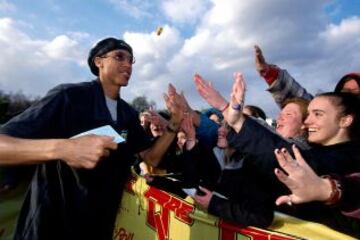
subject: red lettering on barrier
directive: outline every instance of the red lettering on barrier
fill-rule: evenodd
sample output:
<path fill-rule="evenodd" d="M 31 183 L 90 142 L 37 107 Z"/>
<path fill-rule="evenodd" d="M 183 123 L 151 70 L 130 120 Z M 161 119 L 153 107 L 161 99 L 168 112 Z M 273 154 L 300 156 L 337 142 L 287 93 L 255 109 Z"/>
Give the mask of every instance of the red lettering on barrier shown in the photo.
<path fill-rule="evenodd" d="M 236 240 L 237 238 L 237 234 L 243 234 L 243 237 L 248 237 L 249 240 L 251 239 L 264 240 L 293 240 L 300 239 L 291 236 L 279 235 L 278 233 L 259 229 L 248 227 L 241 226 L 229 223 L 222 220 L 221 219 L 219 223 L 220 233 L 220 238 L 218 239 L 225 240 Z"/>
<path fill-rule="evenodd" d="M 159 240 L 163 240 L 168 239 L 169 221 L 169 211 L 167 208 L 163 208 L 164 204 L 168 201 L 169 201 L 170 197 L 168 194 L 164 194 L 159 190 L 155 188 L 150 187 L 149 190 L 144 193 L 144 196 L 148 199 L 147 222 L 154 230 L 156 230 L 158 237 Z M 156 203 L 158 203 L 161 207 L 160 213 L 156 213 L 155 211 Z"/>
<path fill-rule="evenodd" d="M 195 207 L 194 206 L 174 197 L 167 193 L 151 186 L 144 194 L 144 197 L 148 200 L 147 219 L 147 223 L 151 228 L 157 232 L 157 239 L 161 240 L 165 240 L 169 238 L 169 231 L 170 211 L 174 212 L 177 219 L 189 225 L 191 225 L 194 221 L 188 214 L 194 211 Z M 293 240 L 300 239 L 292 236 L 280 234 L 276 232 L 238 225 L 227 222 L 221 219 L 218 224 L 219 231 L 219 240 L 236 240 L 239 234 L 243 235 L 241 239 L 274 240 Z M 156 205 L 158 205 L 160 210 L 156 212 Z"/>
<path fill-rule="evenodd" d="M 168 239 L 170 211 L 174 212 L 176 218 L 188 224 L 192 224 L 193 220 L 187 214 L 195 210 L 193 206 L 173 197 L 170 195 L 156 188 L 151 187 L 143 194 L 148 200 L 147 218 L 147 222 L 157 233 L 159 240 L 163 240 Z M 160 212 L 155 212 L 156 203 L 160 206 Z"/>
<path fill-rule="evenodd" d="M 134 233 L 128 233 L 124 228 L 120 228 L 117 232 L 116 230 L 114 237 L 113 235 L 113 239 L 120 240 L 132 240 L 134 236 Z"/>

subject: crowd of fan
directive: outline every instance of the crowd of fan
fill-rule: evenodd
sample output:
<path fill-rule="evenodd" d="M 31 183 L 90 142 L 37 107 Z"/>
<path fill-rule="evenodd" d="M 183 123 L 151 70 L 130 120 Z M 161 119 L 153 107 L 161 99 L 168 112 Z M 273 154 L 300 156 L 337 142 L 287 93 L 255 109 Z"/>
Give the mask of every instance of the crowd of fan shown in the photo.
<path fill-rule="evenodd" d="M 180 129 L 174 129 L 166 123 L 169 117 L 166 113 L 152 110 L 145 111 L 139 114 L 141 124 L 151 138 L 155 139 L 167 131 L 177 131 L 177 136 L 158 166 L 154 168 L 143 163 L 139 163 L 141 174 L 145 176 L 149 184 L 185 197 L 184 189 L 193 188 L 198 190 L 193 197 L 196 203 L 210 213 L 230 221 L 246 225 L 266 227 L 272 223 L 275 211 L 281 211 L 308 220 L 323 223 L 339 231 L 355 236 L 360 236 L 359 212 L 360 174 L 360 154 L 359 150 L 360 122 L 359 102 L 360 84 L 360 73 L 350 73 L 340 79 L 333 92 L 328 92 L 313 96 L 309 93 L 285 70 L 266 62 L 259 47 L 255 45 L 255 59 L 257 71 L 268 84 L 268 89 L 280 109 L 275 126 L 267 125 L 265 112 L 258 106 L 245 105 L 246 83 L 241 73 L 235 73 L 232 91 L 227 100 L 207 81 L 197 74 L 193 78 L 199 94 L 213 108 L 203 113 L 192 108 L 191 103 L 170 84 L 168 92 L 185 113 Z"/>

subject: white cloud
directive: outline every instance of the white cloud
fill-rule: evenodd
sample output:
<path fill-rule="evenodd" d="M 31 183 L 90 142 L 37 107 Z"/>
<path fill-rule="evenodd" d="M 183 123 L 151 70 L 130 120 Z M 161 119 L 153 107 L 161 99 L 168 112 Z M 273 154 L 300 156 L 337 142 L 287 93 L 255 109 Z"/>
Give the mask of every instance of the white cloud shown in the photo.
<path fill-rule="evenodd" d="M 4 91 L 9 91 L 16 92 L 20 90 L 29 95 L 36 96 L 42 96 L 51 88 L 60 83 L 67 82 L 75 82 L 81 80 L 83 73 L 75 66 L 80 66 L 86 53 L 78 40 L 65 35 L 58 36 L 49 41 L 45 40 L 33 39 L 19 29 L 17 23 L 13 20 L 9 18 L 2 18 L 0 21 L 0 48 L 3 49 L 0 61 L 0 88 Z"/>
<path fill-rule="evenodd" d="M 167 0 L 162 2 L 161 7 L 163 9 L 164 13 L 171 21 L 181 23 L 193 23 L 202 18 L 203 13 L 206 11 L 208 4 L 209 6 L 208 1 L 200 0 Z"/>
<path fill-rule="evenodd" d="M 81 63 L 85 57 L 84 53 L 84 49 L 80 45 L 79 40 L 83 40 L 88 37 L 88 33 L 82 33 L 76 32 L 78 33 L 69 33 L 69 36 L 65 35 L 61 35 L 57 36 L 52 40 L 45 43 L 41 49 L 46 56 L 52 59 L 57 60 L 65 60 L 74 61 L 77 63 Z"/>
<path fill-rule="evenodd" d="M 330 24 L 324 8 L 329 2 L 324 0 L 306 1 L 289 1 L 277 0 L 266 2 L 258 0 L 250 1 L 224 0 L 212 0 L 212 6 L 202 15 L 202 19 L 195 29 L 195 34 L 185 39 L 179 39 L 182 43 L 176 42 L 176 48 L 167 47 L 159 61 L 154 60 L 159 54 L 158 49 L 149 47 L 146 33 L 139 42 L 133 42 L 134 49 L 146 47 L 147 51 L 139 52 L 140 58 L 144 53 L 144 62 L 135 67 L 141 74 L 141 78 L 135 73 L 133 79 L 134 85 L 129 86 L 129 100 L 133 96 L 132 93 L 143 94 L 147 95 L 158 102 L 162 102 L 160 95 L 166 88 L 165 83 L 172 82 L 181 89 L 185 91 L 192 102 L 198 107 L 206 106 L 194 89 L 192 77 L 195 72 L 203 74 L 205 78 L 213 81 L 214 85 L 220 89 L 224 96 L 228 96 L 232 83 L 232 72 L 241 71 L 245 74 L 248 84 L 248 91 L 247 102 L 262 107 L 273 116 L 277 113 L 277 108 L 269 94 L 263 91 L 268 87 L 256 72 L 253 57 L 253 45 L 258 44 L 262 47 L 269 62 L 274 63 L 289 70 L 310 92 L 315 93 L 321 90 L 332 90 L 337 80 L 345 73 L 357 70 L 360 65 L 355 49 L 359 49 L 359 33 L 357 17 L 345 19 L 338 24 Z M 345 40 L 351 43 L 352 50 L 342 46 Z M 152 83 L 145 85 L 137 84 L 144 81 Z M 339 49 L 335 51 L 332 47 Z"/>
<path fill-rule="evenodd" d="M 355 16 L 348 18 L 341 21 L 339 25 L 334 24 L 330 24 L 327 26 L 325 31 L 320 33 L 320 37 L 324 39 L 326 41 L 334 42 L 336 44 L 341 44 L 358 39 L 359 41 L 360 29 L 360 18 L 356 16 Z"/>
<path fill-rule="evenodd" d="M 196 92 L 192 79 L 193 74 L 197 72 L 203 75 L 205 79 L 211 80 L 224 96 L 228 96 L 231 89 L 233 71 L 243 71 L 248 84 L 247 103 L 258 105 L 274 116 L 277 109 L 270 95 L 264 91 L 268 85 L 257 75 L 254 64 L 253 44 L 260 44 L 268 62 L 276 64 L 286 69 L 311 92 L 315 93 L 319 90 L 332 90 L 339 78 L 347 72 L 359 71 L 360 59 L 356 50 L 360 48 L 360 16 L 344 18 L 338 23 L 332 23 L 324 8 L 331 2 L 327 0 L 298 1 L 284 0 L 274 0 L 270 1 L 254 0 L 250 1 L 224 0 L 184 1 L 168 0 L 161 4 L 157 1 L 123 0 L 108 0 L 116 7 L 147 21 L 149 14 L 153 14 L 155 18 L 164 13 L 172 23 L 165 24 L 163 33 L 158 37 L 155 32 L 126 32 L 123 38 L 132 45 L 137 60 L 129 86 L 121 92 L 128 101 L 139 95 L 146 95 L 157 102 L 159 107 L 163 106 L 162 94 L 166 89 L 169 82 L 181 89 L 195 107 L 203 108 L 207 106 Z M 12 19 L 0 19 L 0 46 L 3 50 L 3 56 L 0 60 L 1 88 L 14 89 L 21 88 L 24 92 L 28 91 L 41 92 L 37 89 L 48 89 L 58 83 L 85 80 L 91 74 L 83 66 L 79 67 L 79 59 L 85 59 L 88 49 L 84 49 L 91 36 L 83 33 L 64 33 L 47 40 L 33 38 L 19 30 Z M 186 32 L 183 27 L 185 22 L 193 33 Z M 185 12 L 185 6 L 190 6 L 194 11 Z M 146 22 L 147 26 L 152 25 Z"/>

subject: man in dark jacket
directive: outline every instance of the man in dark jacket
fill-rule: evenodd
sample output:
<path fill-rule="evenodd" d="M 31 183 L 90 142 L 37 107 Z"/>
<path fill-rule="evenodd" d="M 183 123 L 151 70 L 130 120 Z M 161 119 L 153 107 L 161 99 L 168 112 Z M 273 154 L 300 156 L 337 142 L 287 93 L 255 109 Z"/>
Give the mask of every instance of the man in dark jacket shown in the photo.
<path fill-rule="evenodd" d="M 59 85 L 53 89 L 40 101 L 2 127 L 0 137 L 0 164 L 36 164 L 36 169 L 20 214 L 15 234 L 15 239 L 111 239 L 118 206 L 121 200 L 122 190 L 135 154 L 139 154 L 148 163 L 156 166 L 170 143 L 174 138 L 181 121 L 181 111 L 171 102 L 172 115 L 167 132 L 151 146 L 146 135 L 139 122 L 137 112 L 120 97 L 120 89 L 128 84 L 132 71 L 132 66 L 135 61 L 131 47 L 125 41 L 112 38 L 107 38 L 97 43 L 90 51 L 88 61 L 91 72 L 99 78 L 91 82 Z M 88 130 L 105 125 L 110 125 L 125 138 L 125 142 L 116 144 L 110 136 L 87 135 L 76 138 L 71 137 Z"/>

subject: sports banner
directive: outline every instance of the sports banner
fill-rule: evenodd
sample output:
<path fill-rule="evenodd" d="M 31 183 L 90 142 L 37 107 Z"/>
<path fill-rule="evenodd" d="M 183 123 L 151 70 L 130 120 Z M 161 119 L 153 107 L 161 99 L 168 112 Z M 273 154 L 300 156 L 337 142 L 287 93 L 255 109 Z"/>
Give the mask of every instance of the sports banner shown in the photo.
<path fill-rule="evenodd" d="M 183 199 L 148 185 L 142 177 L 136 177 L 129 180 L 123 196 L 122 202 L 118 212 L 116 223 L 113 236 L 113 240 L 147 240 L 151 239 L 166 240 L 213 240 L 292 240 L 301 239 L 324 240 L 345 240 L 356 239 L 335 231 L 323 225 L 315 223 L 304 221 L 285 215 L 277 213 L 273 224 L 267 229 L 263 229 L 252 227 L 247 227 L 227 222 L 208 214 L 195 206 L 193 201 L 190 197 Z M 20 186 L 11 193 L 0 196 L 0 240 L 5 240 L 12 239 L 15 222 L 21 206 L 26 187 Z"/>
<path fill-rule="evenodd" d="M 130 180 L 124 193 L 121 205 L 118 212 L 113 238 L 115 240 L 137 240 L 152 239 L 165 240 L 169 239 L 174 240 L 251 240 L 293 240 L 297 239 L 328 240 L 349 240 L 354 238 L 335 231 L 323 225 L 315 223 L 300 220 L 283 214 L 277 213 L 274 221 L 269 229 L 263 229 L 252 227 L 246 227 L 224 221 L 205 212 L 195 206 L 193 200 L 189 197 L 183 199 L 151 186 L 147 185 L 144 178 L 137 176 Z"/>

